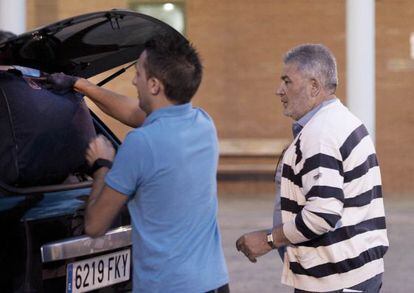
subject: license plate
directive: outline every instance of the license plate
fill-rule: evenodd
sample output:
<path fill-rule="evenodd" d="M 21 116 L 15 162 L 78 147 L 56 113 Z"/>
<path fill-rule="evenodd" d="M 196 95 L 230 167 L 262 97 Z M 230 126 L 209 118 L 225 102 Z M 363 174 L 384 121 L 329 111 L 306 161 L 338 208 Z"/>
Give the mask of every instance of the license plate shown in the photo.
<path fill-rule="evenodd" d="M 75 293 L 80 292 L 88 292 L 88 291 L 104 287 L 129 280 L 130 276 L 130 268 L 131 254 L 130 249 L 120 251 L 81 261 L 68 264 L 67 269 L 67 292 Z"/>

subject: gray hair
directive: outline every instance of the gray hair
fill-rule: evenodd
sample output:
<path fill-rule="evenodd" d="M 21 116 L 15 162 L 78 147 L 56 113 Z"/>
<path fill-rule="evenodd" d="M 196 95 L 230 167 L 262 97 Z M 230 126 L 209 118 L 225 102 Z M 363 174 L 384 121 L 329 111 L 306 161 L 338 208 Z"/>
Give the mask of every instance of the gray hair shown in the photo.
<path fill-rule="evenodd" d="M 283 59 L 284 64 L 292 63 L 296 63 L 299 70 L 312 77 L 318 78 L 324 87 L 326 89 L 335 91 L 338 84 L 337 67 L 335 58 L 329 49 L 323 45 L 319 44 L 303 44 L 295 47 L 286 53 Z"/>

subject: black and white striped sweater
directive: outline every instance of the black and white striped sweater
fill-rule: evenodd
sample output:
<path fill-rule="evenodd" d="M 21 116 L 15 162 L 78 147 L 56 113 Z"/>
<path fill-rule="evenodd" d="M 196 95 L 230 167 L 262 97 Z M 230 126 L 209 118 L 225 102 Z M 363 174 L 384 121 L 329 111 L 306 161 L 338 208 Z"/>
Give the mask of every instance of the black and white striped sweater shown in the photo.
<path fill-rule="evenodd" d="M 282 282 L 299 289 L 316 292 L 330 291 L 349 287 L 362 282 L 384 271 L 383 257 L 388 247 L 388 243 L 381 187 L 381 177 L 374 146 L 365 127 L 340 101 L 336 100 L 318 111 L 305 126 L 286 151 L 282 162 L 281 201 L 283 231 L 293 245 L 288 246 L 285 255 Z"/>

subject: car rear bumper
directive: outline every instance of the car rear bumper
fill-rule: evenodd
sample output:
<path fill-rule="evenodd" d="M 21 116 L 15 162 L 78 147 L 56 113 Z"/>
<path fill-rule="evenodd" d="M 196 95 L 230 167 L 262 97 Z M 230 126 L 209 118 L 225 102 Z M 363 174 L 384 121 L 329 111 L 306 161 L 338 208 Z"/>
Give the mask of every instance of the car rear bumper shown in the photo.
<path fill-rule="evenodd" d="M 45 263 L 90 255 L 107 251 L 112 251 L 119 248 L 126 247 L 131 245 L 131 225 L 126 226 L 122 226 L 109 231 L 103 236 L 96 238 L 91 238 L 87 236 L 81 236 L 69 238 L 63 240 L 45 244 L 41 248 L 41 258 L 43 263 Z"/>

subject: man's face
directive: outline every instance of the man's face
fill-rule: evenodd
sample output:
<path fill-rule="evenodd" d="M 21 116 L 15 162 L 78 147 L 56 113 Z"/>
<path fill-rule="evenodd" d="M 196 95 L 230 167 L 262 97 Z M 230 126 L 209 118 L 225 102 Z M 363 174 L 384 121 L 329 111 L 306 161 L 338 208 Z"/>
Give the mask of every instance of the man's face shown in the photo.
<path fill-rule="evenodd" d="M 313 106 L 310 93 L 310 79 L 305 76 L 302 72 L 298 70 L 296 63 L 289 63 L 284 65 L 281 76 L 281 83 L 277 89 L 276 93 L 281 99 L 282 104 L 284 109 L 283 114 L 297 121 L 302 117 L 309 111 L 311 110 Z"/>
<path fill-rule="evenodd" d="M 148 86 L 148 80 L 145 69 L 146 59 L 147 61 L 147 54 L 145 50 L 140 56 L 137 62 L 135 67 L 136 71 L 132 84 L 136 87 L 139 100 L 139 106 L 148 116 L 152 112 L 151 101 L 151 97 Z"/>

